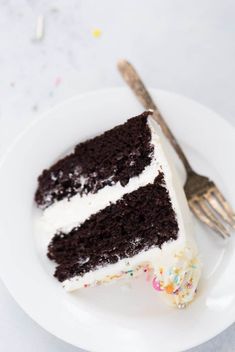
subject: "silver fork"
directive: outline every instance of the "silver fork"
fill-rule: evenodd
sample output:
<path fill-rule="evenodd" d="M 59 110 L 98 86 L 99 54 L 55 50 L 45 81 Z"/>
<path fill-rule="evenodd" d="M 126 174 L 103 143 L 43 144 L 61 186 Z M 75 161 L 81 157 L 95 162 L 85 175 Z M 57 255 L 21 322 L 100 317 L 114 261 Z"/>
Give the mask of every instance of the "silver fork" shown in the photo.
<path fill-rule="evenodd" d="M 235 227 L 235 214 L 232 208 L 226 200 L 213 181 L 207 177 L 197 174 L 192 168 L 184 153 L 153 100 L 143 83 L 140 77 L 132 65 L 128 62 L 124 60 L 118 61 L 118 68 L 122 76 L 144 107 L 153 111 L 153 116 L 162 128 L 163 132 L 170 142 L 181 160 L 185 168 L 187 177 L 184 187 L 185 193 L 190 207 L 192 211 L 200 220 L 222 236 L 223 238 L 227 238 Z"/>

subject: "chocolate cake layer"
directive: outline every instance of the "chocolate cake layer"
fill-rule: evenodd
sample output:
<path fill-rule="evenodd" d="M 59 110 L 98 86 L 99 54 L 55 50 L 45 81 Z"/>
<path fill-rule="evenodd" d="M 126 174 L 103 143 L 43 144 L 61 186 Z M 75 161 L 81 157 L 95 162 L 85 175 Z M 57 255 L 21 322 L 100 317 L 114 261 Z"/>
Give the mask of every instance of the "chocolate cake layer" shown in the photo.
<path fill-rule="evenodd" d="M 48 257 L 53 260 L 58 264 L 55 275 L 60 282 L 78 275 L 81 276 L 86 273 L 99 267 L 118 262 L 121 259 L 131 257 L 137 254 L 141 251 L 147 250 L 154 246 L 161 247 L 164 242 L 176 239 L 178 234 L 178 226 L 174 212 L 172 208 L 168 192 L 164 186 L 164 177 L 161 172 L 156 178 L 153 184 L 149 184 L 131 193 L 125 195 L 122 199 L 93 215 L 79 227 L 75 228 L 68 234 L 60 233 L 54 236 L 48 248 Z"/>
<path fill-rule="evenodd" d="M 146 166 L 150 164 L 153 148 L 150 143 L 151 135 L 150 130 L 147 124 L 147 118 L 150 112 L 144 112 L 143 114 L 128 120 L 127 122 L 108 131 L 99 136 L 77 145 L 73 153 L 60 160 L 50 168 L 44 171 L 38 178 L 38 188 L 35 197 L 37 204 L 43 208 L 45 208 L 53 203 L 66 197 L 69 198 L 78 193 L 82 195 L 90 192 L 95 193 L 100 189 L 107 185 L 112 185 L 120 181 L 121 185 L 125 186 L 131 178 L 140 174 Z"/>

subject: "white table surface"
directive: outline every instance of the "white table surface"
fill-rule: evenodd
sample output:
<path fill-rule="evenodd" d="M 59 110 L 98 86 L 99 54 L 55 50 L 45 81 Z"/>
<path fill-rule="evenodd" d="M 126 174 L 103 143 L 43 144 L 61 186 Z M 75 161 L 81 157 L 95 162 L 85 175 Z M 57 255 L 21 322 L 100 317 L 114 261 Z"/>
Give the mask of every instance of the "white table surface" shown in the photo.
<path fill-rule="evenodd" d="M 0 155 L 5 150 L 19 132 L 40 113 L 64 99 L 78 93 L 113 86 L 124 85 L 116 70 L 115 63 L 120 58 L 125 57 L 136 65 L 148 86 L 170 90 L 186 95 L 212 108 L 235 125 L 235 101 L 234 97 L 235 87 L 235 0 L 117 0 L 93 0 L 0 0 Z M 29 352 L 33 351 L 56 352 L 71 352 L 80 350 L 61 341 L 46 332 L 35 323 L 21 310 L 10 296 L 3 284 L 0 281 L 0 351 Z M 189 351 L 194 352 L 235 352 L 235 324 L 214 339 Z M 35 42 L 35 26 L 39 15 L 43 15 L 45 20 L 45 34 L 42 41 Z M 94 28 L 101 29 L 102 34 L 98 39 L 91 36 Z"/>

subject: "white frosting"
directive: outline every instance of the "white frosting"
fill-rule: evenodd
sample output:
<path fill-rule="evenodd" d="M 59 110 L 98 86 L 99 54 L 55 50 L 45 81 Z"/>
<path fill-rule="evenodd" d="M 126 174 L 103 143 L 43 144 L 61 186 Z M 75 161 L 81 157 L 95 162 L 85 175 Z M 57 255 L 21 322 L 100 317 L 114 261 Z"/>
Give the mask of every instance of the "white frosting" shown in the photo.
<path fill-rule="evenodd" d="M 130 193 L 147 184 L 153 182 L 159 171 L 160 164 L 154 156 L 151 162 L 143 171 L 141 175 L 131 178 L 126 186 L 123 186 L 118 182 L 112 186 L 106 186 L 94 194 L 90 193 L 82 196 L 78 193 L 69 200 L 67 198 L 56 202 L 46 209 L 43 214 L 43 219 L 47 225 L 49 230 L 53 234 L 59 229 L 66 233 L 75 227 L 82 223 L 92 215 L 103 209 L 123 197 L 124 194 Z"/>
<path fill-rule="evenodd" d="M 192 300 L 200 275 L 200 265 L 197 258 L 197 250 L 192 237 L 191 215 L 188 208 L 187 202 L 172 161 L 168 148 L 162 136 L 162 132 L 157 124 L 150 116 L 147 121 L 151 131 L 151 143 L 154 147 L 153 157 L 150 165 L 146 167 L 140 175 L 131 179 L 124 188 L 119 182 L 111 186 L 107 186 L 100 190 L 95 194 L 90 194 L 82 196 L 76 195 L 69 200 L 65 199 L 55 203 L 44 211 L 43 220 L 49 227 L 51 235 L 59 229 L 67 232 L 84 221 L 92 215 L 103 209 L 111 203 L 115 203 L 119 199 L 125 194 L 132 192 L 140 187 L 153 182 L 161 169 L 164 173 L 165 181 L 178 222 L 179 231 L 177 240 L 164 243 L 161 249 L 157 247 L 139 253 L 135 256 L 131 258 L 119 260 L 117 263 L 108 265 L 89 272 L 80 277 L 78 276 L 64 281 L 63 285 L 67 291 L 72 291 L 85 286 L 110 281 L 118 274 L 122 278 L 121 274 L 133 270 L 134 273 L 138 267 L 145 264 L 152 268 L 154 273 L 160 275 L 161 284 L 169 288 L 175 284 L 177 278 L 182 286 L 186 284 L 186 280 L 192 279 L 193 284 L 191 288 L 182 290 L 181 294 L 176 296 L 166 294 L 177 305 Z M 174 274 L 169 274 L 169 270 L 176 270 L 180 274 L 175 278 Z M 159 273 L 164 267 L 164 275 Z"/>

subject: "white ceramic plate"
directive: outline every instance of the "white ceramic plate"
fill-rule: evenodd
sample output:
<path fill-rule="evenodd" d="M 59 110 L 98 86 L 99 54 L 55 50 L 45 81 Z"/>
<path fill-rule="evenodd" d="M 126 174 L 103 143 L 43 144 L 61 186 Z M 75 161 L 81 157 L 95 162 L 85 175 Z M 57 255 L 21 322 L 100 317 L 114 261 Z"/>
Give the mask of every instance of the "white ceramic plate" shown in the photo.
<path fill-rule="evenodd" d="M 203 276 L 198 296 L 194 303 L 182 311 L 167 307 L 159 298 L 156 292 L 144 282 L 144 278 L 133 280 L 130 287 L 120 282 L 113 285 L 82 290 L 74 294 L 67 294 L 55 279 L 51 277 L 49 261 L 38 249 L 33 232 L 33 220 L 35 213 L 33 198 L 36 186 L 36 178 L 43 168 L 47 167 L 61 154 L 76 143 L 103 131 L 143 111 L 128 89 L 110 89 L 73 98 L 50 111 L 27 129 L 18 139 L 6 155 L 2 163 L 0 173 L 0 273 L 7 287 L 21 307 L 37 322 L 47 330 L 58 337 L 74 345 L 96 352 L 131 352 L 182 351 L 208 340 L 233 323 L 235 315 L 235 236 L 227 243 L 195 221 L 197 238 L 204 266 Z M 235 143 L 235 129 L 210 110 L 190 100 L 172 93 L 152 90 L 152 92 L 166 118 L 186 152 L 192 164 L 198 171 L 211 176 L 218 184 L 228 199 L 235 205 L 234 159 Z M 183 169 L 175 157 L 183 182 Z"/>

